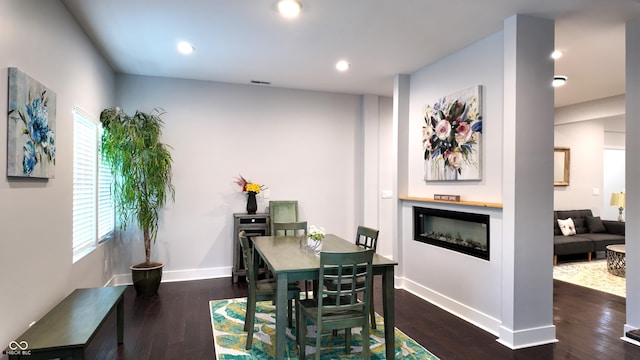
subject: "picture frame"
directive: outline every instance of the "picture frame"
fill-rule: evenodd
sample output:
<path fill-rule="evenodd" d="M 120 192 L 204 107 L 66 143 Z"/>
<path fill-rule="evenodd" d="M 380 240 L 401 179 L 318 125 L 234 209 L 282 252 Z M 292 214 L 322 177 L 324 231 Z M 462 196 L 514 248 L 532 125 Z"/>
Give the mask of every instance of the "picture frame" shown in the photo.
<path fill-rule="evenodd" d="M 481 164 L 482 160 L 482 128 L 483 122 L 482 109 L 481 86 L 477 85 L 451 94 L 438 99 L 426 105 L 424 112 L 424 121 L 422 129 L 422 142 L 424 155 L 425 181 L 449 181 L 482 180 Z"/>
<path fill-rule="evenodd" d="M 554 186 L 569 186 L 570 182 L 570 148 L 564 147 L 554 147 Z"/>
<path fill-rule="evenodd" d="M 56 93 L 17 68 L 11 66 L 8 70 L 8 103 L 7 162 L 7 177 L 23 177 L 52 179 L 55 175 L 56 149 L 55 135 L 56 121 Z"/>

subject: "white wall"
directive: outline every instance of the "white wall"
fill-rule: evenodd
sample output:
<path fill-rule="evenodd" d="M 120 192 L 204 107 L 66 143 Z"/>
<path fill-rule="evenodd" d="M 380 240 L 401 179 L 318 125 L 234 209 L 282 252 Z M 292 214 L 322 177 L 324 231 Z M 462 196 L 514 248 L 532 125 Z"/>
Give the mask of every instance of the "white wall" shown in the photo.
<path fill-rule="evenodd" d="M 0 320 L 0 349 L 27 329 L 29 323 L 38 319 L 74 288 L 103 286 L 108 280 L 111 271 L 104 272 L 105 251 L 111 244 L 106 244 L 75 264 L 72 264 L 72 199 L 73 127 L 72 108 L 76 105 L 93 114 L 112 101 L 115 75 L 59 1 L 0 1 L 0 111 L 2 115 L 0 123 L 0 239 L 0 275 Z M 6 177 L 6 143 L 7 85 L 8 67 L 17 67 L 56 93 L 57 97 L 56 144 L 57 148 L 55 178 L 47 181 L 29 179 L 11 180 Z"/>
<path fill-rule="evenodd" d="M 602 120 L 592 120 L 561 124 L 554 127 L 554 146 L 570 148 L 570 179 L 569 186 L 554 186 L 554 210 L 591 209 L 595 216 L 601 216 L 603 197 L 608 196 L 603 189 L 603 160 L 604 138 L 604 126 Z"/>
<path fill-rule="evenodd" d="M 409 154 L 408 174 L 409 196 L 432 198 L 434 193 L 459 194 L 463 200 L 502 203 L 502 191 L 503 65 L 503 33 L 498 32 L 411 75 Z M 402 226 L 404 233 L 402 243 L 403 276 L 408 289 L 438 304 L 492 332 L 497 333 L 501 308 L 500 299 L 502 231 L 502 215 L 500 209 L 475 208 L 430 203 L 404 202 L 402 206 Z M 421 139 L 424 106 L 440 97 L 476 85 L 482 85 L 483 145 L 482 181 L 438 183 L 424 181 L 424 164 Z M 412 205 L 485 214 L 491 215 L 490 234 L 491 262 L 412 240 Z"/>
<path fill-rule="evenodd" d="M 625 143 L 625 94 L 586 102 L 555 109 L 554 124 L 554 146 L 569 147 L 571 151 L 570 172 L 570 186 L 554 186 L 554 209 L 558 210 L 575 209 L 591 209 L 595 216 L 601 216 L 606 219 L 617 219 L 617 210 L 608 205 L 611 192 L 607 185 L 609 176 L 615 176 L 606 169 L 608 159 L 603 158 L 603 154 L 606 149 L 618 149 L 624 153 Z"/>
<path fill-rule="evenodd" d="M 117 104 L 130 114 L 137 109 L 148 111 L 155 107 L 161 107 L 166 111 L 163 140 L 173 147 L 176 200 L 162 215 L 157 242 L 151 257 L 166 264 L 165 279 L 172 280 L 188 278 L 230 275 L 232 263 L 233 212 L 245 213 L 246 196 L 233 181 L 239 173 L 248 179 L 268 186 L 271 200 L 298 200 L 300 218 L 347 239 L 355 238 L 355 230 L 361 219 L 360 200 L 363 196 L 360 184 L 363 165 L 362 154 L 362 96 L 282 89 L 278 88 L 185 80 L 119 75 L 117 83 Z M 128 281 L 129 266 L 142 260 L 142 245 L 136 233 L 118 239 L 112 259 L 117 259 L 115 274 L 124 274 L 120 281 Z M 269 201 L 258 195 L 258 211 L 265 211 Z M 389 114 L 389 99 L 382 102 L 383 115 Z"/>

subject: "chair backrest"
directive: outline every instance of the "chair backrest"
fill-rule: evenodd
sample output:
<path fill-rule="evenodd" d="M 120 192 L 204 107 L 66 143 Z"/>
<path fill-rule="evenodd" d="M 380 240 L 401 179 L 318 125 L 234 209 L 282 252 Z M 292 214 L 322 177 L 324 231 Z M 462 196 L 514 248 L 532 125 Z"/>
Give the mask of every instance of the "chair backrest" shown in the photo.
<path fill-rule="evenodd" d="M 273 234 L 271 235 L 278 236 L 282 235 L 285 236 L 302 236 L 306 237 L 307 231 L 307 224 L 306 220 L 301 222 L 273 222 Z"/>
<path fill-rule="evenodd" d="M 318 301 L 318 321 L 322 321 L 329 328 L 348 328 L 353 327 L 351 321 L 360 320 L 368 321 L 372 280 L 372 267 L 373 249 L 353 252 L 320 252 L 320 264 L 319 283 L 323 284 L 327 281 L 343 285 L 333 289 L 322 288 Z M 333 320 L 331 315 L 336 315 Z"/>
<path fill-rule="evenodd" d="M 246 235 L 245 231 L 239 231 L 239 239 L 242 250 L 243 257 L 246 274 L 246 279 L 249 286 L 253 286 L 257 277 L 257 270 L 254 265 L 253 258 L 252 247 L 249 242 L 249 239 Z"/>
<path fill-rule="evenodd" d="M 270 227 L 271 235 L 277 235 L 274 231 L 274 223 L 279 222 L 279 223 L 298 222 L 298 202 L 295 200 L 273 200 L 269 202 L 270 223 Z"/>
<path fill-rule="evenodd" d="M 377 248 L 377 241 L 379 233 L 379 230 L 374 229 L 362 226 L 358 226 L 356 238 L 355 243 L 359 246 L 368 249 L 373 249 L 375 252 Z"/>

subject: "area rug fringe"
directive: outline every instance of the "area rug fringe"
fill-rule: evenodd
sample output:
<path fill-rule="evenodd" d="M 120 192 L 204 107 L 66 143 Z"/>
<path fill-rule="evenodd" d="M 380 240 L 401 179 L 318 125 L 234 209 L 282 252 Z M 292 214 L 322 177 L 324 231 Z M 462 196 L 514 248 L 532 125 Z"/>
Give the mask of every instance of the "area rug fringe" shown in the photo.
<path fill-rule="evenodd" d="M 244 330 L 244 320 L 246 308 L 246 297 L 235 299 L 213 300 L 209 302 L 214 341 L 214 346 L 217 360 L 273 359 L 275 351 L 275 307 L 269 302 L 261 302 L 257 303 L 256 322 L 252 350 L 245 350 L 246 338 L 247 334 Z M 361 359 L 362 341 L 359 328 L 352 330 L 352 335 L 351 351 L 348 355 L 344 353 L 344 335 L 341 331 L 338 336 L 332 336 L 331 332 L 322 335 L 322 359 Z M 438 358 L 405 334 L 396 328 L 395 332 L 396 342 L 395 347 L 396 359 L 434 360 Z M 377 330 L 371 329 L 370 344 L 372 359 L 385 359 L 385 353 L 383 323 L 383 318 L 376 313 Z M 298 351 L 295 345 L 295 329 L 287 328 L 286 334 L 285 359 L 298 360 Z M 315 327 L 309 325 L 306 352 L 308 358 L 315 358 Z"/>

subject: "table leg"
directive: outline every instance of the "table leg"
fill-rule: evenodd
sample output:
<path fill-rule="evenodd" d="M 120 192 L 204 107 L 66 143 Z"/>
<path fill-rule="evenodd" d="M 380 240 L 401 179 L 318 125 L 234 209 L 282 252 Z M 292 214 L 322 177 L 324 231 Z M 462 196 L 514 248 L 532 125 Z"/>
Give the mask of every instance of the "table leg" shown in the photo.
<path fill-rule="evenodd" d="M 390 266 L 385 269 L 382 280 L 383 292 L 383 309 L 384 325 L 385 337 L 386 359 L 395 359 L 395 322 L 394 275 L 394 266 Z"/>
<path fill-rule="evenodd" d="M 284 359 L 287 321 L 287 310 L 288 302 L 287 298 L 288 284 L 288 277 L 286 272 L 277 274 L 277 288 L 276 311 L 276 360 Z"/>
<path fill-rule="evenodd" d="M 123 343 L 124 336 L 124 295 L 122 295 L 118 301 L 117 306 L 117 341 L 118 345 Z"/>

